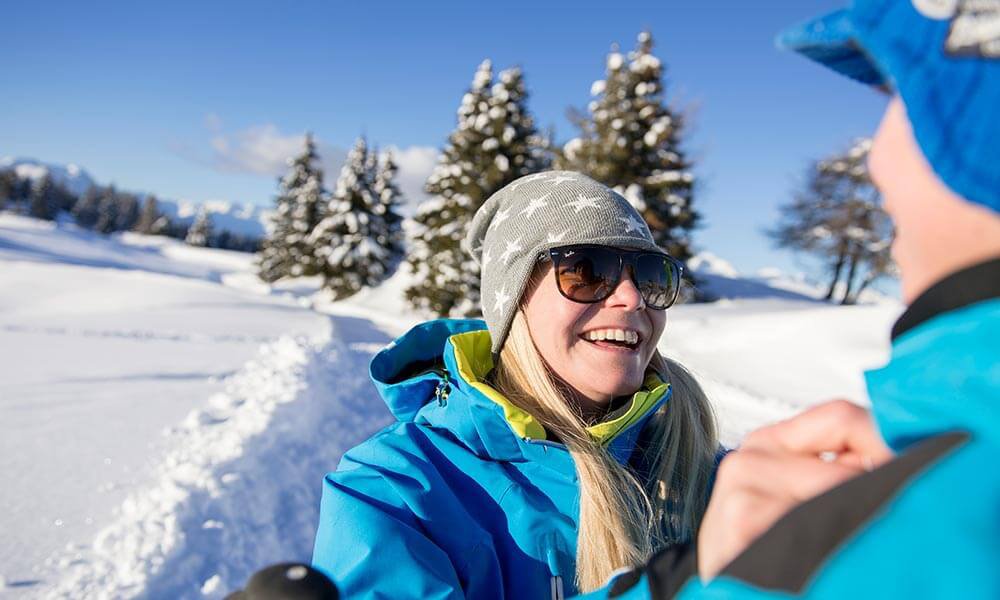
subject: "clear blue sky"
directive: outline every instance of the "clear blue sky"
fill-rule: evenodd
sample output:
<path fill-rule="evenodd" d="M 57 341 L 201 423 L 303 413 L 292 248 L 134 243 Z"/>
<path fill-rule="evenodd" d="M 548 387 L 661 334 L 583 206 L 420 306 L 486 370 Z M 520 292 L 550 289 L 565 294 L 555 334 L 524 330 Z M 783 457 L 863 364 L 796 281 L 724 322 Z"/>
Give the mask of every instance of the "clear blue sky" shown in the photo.
<path fill-rule="evenodd" d="M 532 95 L 529 104 L 541 127 L 553 126 L 560 143 L 574 135 L 565 109 L 586 106 L 592 81 L 603 76 L 605 56 L 613 42 L 629 51 L 642 27 L 653 31 L 657 54 L 668 67 L 668 98 L 692 110 L 693 123 L 687 143 L 700 184 L 696 201 L 706 226 L 694 235 L 697 247 L 711 250 L 747 272 L 766 266 L 796 268 L 791 256 L 771 250 L 759 230 L 770 224 L 808 161 L 845 147 L 853 138 L 875 130 L 885 99 L 773 46 L 774 35 L 785 26 L 839 6 L 844 2 L 775 0 L 767 2 L 494 2 L 258 2 L 52 2 L 38 0 L 5 5 L 6 27 L 0 41 L 0 154 L 82 165 L 100 181 L 175 198 L 220 199 L 269 205 L 275 189 L 273 167 L 260 156 L 311 129 L 327 149 L 344 149 L 362 132 L 381 146 L 440 147 L 455 124 L 455 111 L 479 61 L 490 57 L 497 69 L 520 64 Z"/>

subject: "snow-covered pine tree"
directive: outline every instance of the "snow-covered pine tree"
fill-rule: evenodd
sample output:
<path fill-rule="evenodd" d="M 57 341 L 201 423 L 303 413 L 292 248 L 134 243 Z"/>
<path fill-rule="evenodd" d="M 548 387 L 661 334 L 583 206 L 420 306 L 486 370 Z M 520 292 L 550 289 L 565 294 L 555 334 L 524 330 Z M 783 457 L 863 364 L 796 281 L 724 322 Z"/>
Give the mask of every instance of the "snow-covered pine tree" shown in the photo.
<path fill-rule="evenodd" d="M 490 195 L 514 179 L 549 167 L 548 143 L 537 131 L 527 107 L 528 96 L 520 68 L 504 70 L 494 85 L 491 61 L 485 60 L 478 68 L 470 88 L 463 98 L 458 111 L 458 125 L 451 134 L 424 189 L 432 197 L 419 206 L 415 218 L 415 232 L 407 262 L 414 275 L 414 283 L 405 291 L 406 299 L 415 308 L 442 316 L 475 316 L 481 314 L 479 271 L 472 258 L 462 251 L 460 243 L 475 212 Z"/>
<path fill-rule="evenodd" d="M 48 220 L 54 220 L 58 209 L 56 195 L 55 185 L 50 175 L 46 174 L 35 181 L 31 188 L 31 192 L 29 210 L 29 215 L 34 218 Z"/>
<path fill-rule="evenodd" d="M 323 187 L 323 172 L 318 166 L 318 157 L 312 135 L 306 134 L 304 152 L 289 161 L 290 171 L 279 181 L 279 193 L 276 199 L 276 208 L 272 217 L 272 228 L 269 235 L 263 242 L 257 263 L 259 276 L 265 281 L 272 282 L 286 276 L 305 276 L 317 274 L 319 265 L 316 259 L 316 250 L 307 240 L 324 215 L 325 191 Z"/>
<path fill-rule="evenodd" d="M 206 210 L 202 207 L 199 211 L 185 238 L 185 243 L 194 246 L 205 247 L 209 246 L 212 238 L 212 226 L 210 218 Z"/>
<path fill-rule="evenodd" d="M 594 82 L 591 92 L 595 99 L 588 104 L 588 115 L 576 114 L 574 119 L 580 135 L 566 143 L 558 161 L 559 167 L 583 172 L 622 193 L 645 218 L 657 243 L 682 261 L 690 257 L 690 232 L 697 224 L 699 215 L 692 206 L 694 177 L 690 171 L 691 165 L 681 148 L 682 117 L 665 103 L 663 69 L 661 61 L 652 54 L 653 40 L 649 31 L 639 33 L 637 48 L 625 57 L 614 47 L 607 58 L 605 79 Z"/>
<path fill-rule="evenodd" d="M 310 243 L 314 245 L 325 287 L 330 291 L 334 299 L 343 299 L 356 293 L 363 287 L 375 286 L 386 278 L 398 257 L 398 249 L 393 247 L 389 223 L 386 218 L 385 207 L 374 189 L 376 177 L 377 159 L 373 160 L 365 139 L 360 137 L 350 152 L 340 174 L 326 210 L 327 215 L 310 236 Z"/>
<path fill-rule="evenodd" d="M 373 191 L 379 203 L 377 213 L 385 220 L 388 238 L 387 243 L 392 256 L 390 272 L 394 271 L 405 251 L 405 242 L 402 227 L 403 218 L 399 213 L 399 208 L 404 200 L 396 182 L 396 177 L 398 170 L 391 151 L 386 151 L 376 167 L 373 185 Z"/>

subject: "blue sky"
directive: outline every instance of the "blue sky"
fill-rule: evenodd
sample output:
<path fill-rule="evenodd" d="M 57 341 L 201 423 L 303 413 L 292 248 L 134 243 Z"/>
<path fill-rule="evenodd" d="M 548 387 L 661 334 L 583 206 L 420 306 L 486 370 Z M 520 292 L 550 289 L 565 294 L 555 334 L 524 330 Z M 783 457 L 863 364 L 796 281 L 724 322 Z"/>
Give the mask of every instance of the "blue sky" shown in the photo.
<path fill-rule="evenodd" d="M 554 126 L 557 142 L 573 137 L 565 109 L 587 105 L 591 83 L 603 76 L 605 56 L 614 42 L 629 51 L 642 28 L 652 30 L 658 55 L 668 67 L 668 99 L 690 111 L 692 124 L 686 143 L 700 184 L 695 201 L 706 225 L 695 234 L 696 247 L 718 253 L 746 273 L 769 265 L 794 270 L 803 263 L 773 249 L 759 231 L 772 223 L 809 160 L 846 147 L 853 138 L 874 131 L 886 99 L 773 46 L 774 35 L 785 26 L 840 6 L 844 2 L 775 0 L 767 2 L 510 2 L 496 3 L 422 2 L 173 2 L 169 3 L 36 1 L 5 6 L 6 33 L 0 39 L 0 154 L 79 164 L 100 181 L 167 197 L 271 204 L 282 157 L 296 149 L 303 131 L 314 131 L 331 168 L 360 133 L 382 146 L 398 146 L 411 189 L 455 124 L 455 111 L 479 61 L 490 57 L 497 69 L 521 65 L 531 94 L 529 105 L 541 127 Z"/>

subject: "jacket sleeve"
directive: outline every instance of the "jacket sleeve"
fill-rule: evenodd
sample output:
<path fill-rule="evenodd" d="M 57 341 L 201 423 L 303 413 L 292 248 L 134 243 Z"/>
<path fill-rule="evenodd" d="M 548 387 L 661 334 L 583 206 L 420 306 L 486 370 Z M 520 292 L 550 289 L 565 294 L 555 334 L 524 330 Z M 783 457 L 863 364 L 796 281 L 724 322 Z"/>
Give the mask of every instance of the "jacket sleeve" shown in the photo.
<path fill-rule="evenodd" d="M 417 518 L 381 472 L 372 466 L 342 463 L 338 471 L 328 474 L 324 481 L 319 522 L 312 561 L 314 566 L 325 573 L 336 583 L 343 599 L 465 599 L 456 568 L 448 554 L 425 534 Z"/>

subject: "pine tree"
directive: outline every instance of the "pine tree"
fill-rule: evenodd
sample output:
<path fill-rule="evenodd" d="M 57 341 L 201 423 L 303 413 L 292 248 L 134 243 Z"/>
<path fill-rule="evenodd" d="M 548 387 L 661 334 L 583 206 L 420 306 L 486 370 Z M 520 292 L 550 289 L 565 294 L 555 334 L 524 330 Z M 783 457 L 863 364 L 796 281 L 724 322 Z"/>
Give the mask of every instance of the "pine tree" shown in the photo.
<path fill-rule="evenodd" d="M 200 209 L 196 218 L 189 229 L 185 238 L 185 243 L 194 246 L 205 247 L 209 246 L 212 238 L 212 226 L 210 218 L 206 210 Z"/>
<path fill-rule="evenodd" d="M 81 227 L 88 229 L 93 229 L 96 225 L 98 220 L 102 194 L 101 189 L 92 185 L 77 201 L 72 210 L 72 214 L 77 224 Z"/>
<path fill-rule="evenodd" d="M 376 190 L 378 163 L 363 137 L 358 139 L 349 154 L 340 174 L 326 211 L 327 216 L 316 228 L 310 239 L 321 262 L 321 270 L 324 280 L 324 287 L 330 291 L 334 299 L 346 298 L 356 293 L 363 287 L 375 286 L 386 278 L 397 261 L 401 250 L 395 243 L 390 222 L 399 218 L 391 211 L 387 214 L 387 206 Z"/>
<path fill-rule="evenodd" d="M 150 195 L 144 201 L 142 210 L 134 227 L 134 231 L 144 234 L 151 235 L 161 235 L 166 228 L 167 224 L 167 218 L 159 212 L 157 199 L 154 195 Z"/>
<path fill-rule="evenodd" d="M 475 212 L 489 196 L 515 178 L 549 168 L 548 143 L 537 131 L 527 108 L 528 97 L 520 69 L 514 68 L 502 72 L 494 86 L 491 61 L 486 60 L 479 66 L 469 90 L 463 97 L 458 113 L 458 126 L 451 134 L 434 170 L 424 186 L 431 198 L 419 206 L 415 218 L 415 238 L 407 261 L 416 281 L 404 294 L 413 307 L 442 316 L 475 316 L 481 313 L 479 270 L 476 264 L 460 247 L 460 242 Z"/>
<path fill-rule="evenodd" d="M 54 220 L 58 209 L 57 202 L 55 185 L 50 175 L 47 174 L 36 180 L 32 186 L 30 200 L 29 215 L 37 219 Z"/>
<path fill-rule="evenodd" d="M 391 151 L 387 151 L 376 167 L 373 188 L 375 196 L 379 203 L 379 207 L 376 212 L 385 220 L 387 232 L 387 246 L 394 258 L 391 271 L 395 269 L 396 265 L 405 252 L 404 234 L 402 228 L 403 217 L 399 213 L 399 208 L 403 201 L 403 197 L 395 181 L 398 170 Z M 372 152 L 373 156 L 378 152 Z"/>
<path fill-rule="evenodd" d="M 307 134 L 303 153 L 289 161 L 290 171 L 280 180 L 276 208 L 272 218 L 272 229 L 268 237 L 264 240 L 258 260 L 258 275 L 265 281 L 272 282 L 286 276 L 305 276 L 317 274 L 319 266 L 315 248 L 309 243 L 309 237 L 324 216 L 323 210 L 325 198 L 322 170 L 317 166 L 318 157 L 311 134 Z"/>
<path fill-rule="evenodd" d="M 97 217 L 94 225 L 94 229 L 99 232 L 105 234 L 113 233 L 116 229 L 116 224 L 118 217 L 118 206 L 117 193 L 113 185 L 104 189 L 99 201 L 97 209 Z"/>
<path fill-rule="evenodd" d="M 832 299 L 839 284 L 843 284 L 842 304 L 854 304 L 862 291 L 879 278 L 894 273 L 894 267 L 890 254 L 893 231 L 891 220 L 880 206 L 880 194 L 871 181 L 867 168 L 867 156 L 871 143 L 869 139 L 859 140 L 847 151 L 813 163 L 808 170 L 804 186 L 795 192 L 792 202 L 781 207 L 782 221 L 768 233 L 778 247 L 811 254 L 819 258 L 831 277 L 825 299 Z"/>
<path fill-rule="evenodd" d="M 583 172 L 623 194 L 644 217 L 657 243 L 678 259 L 685 260 L 690 257 L 690 233 L 698 223 L 699 215 L 692 206 L 694 177 L 690 171 L 691 165 L 680 148 L 683 129 L 682 117 L 665 104 L 663 66 L 660 60 L 652 54 L 653 40 L 648 30 L 639 33 L 637 48 L 625 57 L 615 49 L 607 56 L 606 78 L 594 82 L 591 91 L 596 98 L 588 105 L 588 117 L 577 113 L 573 116 L 581 135 L 566 143 L 558 163 L 560 167 Z"/>
<path fill-rule="evenodd" d="M 115 231 L 127 231 L 132 229 L 138 220 L 139 216 L 139 205 L 138 200 L 134 194 L 128 193 L 120 193 L 116 198 L 116 216 L 114 224 Z"/>
<path fill-rule="evenodd" d="M 11 169 L 0 170 L 0 211 L 10 204 L 14 204 L 14 197 L 18 184 L 18 178 L 15 172 Z"/>

